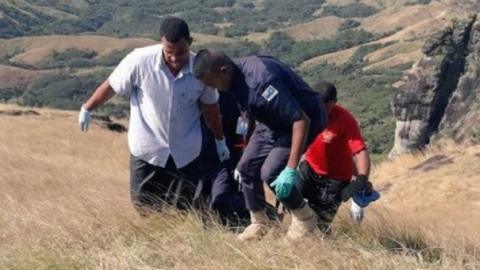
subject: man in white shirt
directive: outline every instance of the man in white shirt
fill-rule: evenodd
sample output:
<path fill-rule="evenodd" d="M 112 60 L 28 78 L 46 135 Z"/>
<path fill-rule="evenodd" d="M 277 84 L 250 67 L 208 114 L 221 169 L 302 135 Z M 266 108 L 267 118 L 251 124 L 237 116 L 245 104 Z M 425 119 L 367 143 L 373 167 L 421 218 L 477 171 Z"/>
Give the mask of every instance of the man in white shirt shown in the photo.
<path fill-rule="evenodd" d="M 90 112 L 117 94 L 130 96 L 130 119 L 128 137 L 128 143 L 131 154 L 130 168 L 131 178 L 131 197 L 136 208 L 143 214 L 147 210 L 160 210 L 164 202 L 184 210 L 191 205 L 198 176 L 198 158 L 200 154 L 202 138 L 200 119 L 202 111 L 216 140 L 217 153 L 221 161 L 229 159 L 229 151 L 226 145 L 221 125 L 217 91 L 207 87 L 193 75 L 192 70 L 195 54 L 189 51 L 192 40 L 188 26 L 184 20 L 174 17 L 168 17 L 162 23 L 160 31 L 161 44 L 136 49 L 125 57 L 106 81 L 101 84 L 82 107 L 79 116 L 79 123 L 82 131 L 87 131 L 90 118 Z"/>

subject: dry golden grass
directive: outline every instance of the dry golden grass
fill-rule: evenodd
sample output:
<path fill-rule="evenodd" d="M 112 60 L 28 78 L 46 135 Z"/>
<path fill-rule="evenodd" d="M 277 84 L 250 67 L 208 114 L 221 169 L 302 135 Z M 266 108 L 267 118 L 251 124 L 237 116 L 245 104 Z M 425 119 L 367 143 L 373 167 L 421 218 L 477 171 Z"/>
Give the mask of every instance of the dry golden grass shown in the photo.
<path fill-rule="evenodd" d="M 387 68 L 391 68 L 404 64 L 412 63 L 419 59 L 423 56 L 423 53 L 419 50 L 408 53 L 400 53 L 395 55 L 391 57 L 375 63 L 367 66 L 363 68 L 363 70 L 378 69 Z"/>
<path fill-rule="evenodd" d="M 391 42 L 396 42 L 393 45 L 370 54 L 367 59 L 373 64 L 366 69 L 375 68 L 386 68 L 418 60 L 421 55 L 421 44 L 434 33 L 443 29 L 451 24 L 452 18 L 465 18 L 468 14 L 468 5 L 463 6 L 449 1 L 433 1 L 428 5 L 401 6 L 406 2 L 401 0 L 374 0 L 370 1 L 360 1 L 369 5 L 387 8 L 367 18 L 361 19 L 361 29 L 376 34 L 382 34 L 389 33 L 390 35 L 376 41 L 365 44 L 385 44 Z M 343 64 L 354 54 L 358 47 L 354 47 L 349 49 L 322 55 L 309 59 L 301 64 L 301 69 L 309 68 L 324 62 L 339 65 Z M 338 5 L 348 4 L 348 1 L 339 1 Z M 332 0 L 330 4 L 334 4 L 338 1 Z"/>
<path fill-rule="evenodd" d="M 399 43 L 395 43 L 391 45 L 375 51 L 366 55 L 363 59 L 372 62 L 378 62 L 392 57 L 398 54 L 403 53 L 408 53 L 416 51 L 420 51 L 423 45 L 423 43 L 419 42 L 401 42 Z"/>
<path fill-rule="evenodd" d="M 347 62 L 353 55 L 357 50 L 360 47 L 358 46 L 352 48 L 322 55 L 312 58 L 303 62 L 300 66 L 303 69 L 308 69 L 325 62 L 330 64 L 341 65 Z"/>
<path fill-rule="evenodd" d="M 423 55 L 422 51 L 417 50 L 419 51 L 415 51 L 408 53 L 400 53 L 391 57 L 375 63 L 367 66 L 362 69 L 364 70 L 377 69 L 388 68 L 392 68 L 401 65 L 415 62 L 416 60 L 421 58 Z"/>
<path fill-rule="evenodd" d="M 215 42 L 218 43 L 224 43 L 229 44 L 235 42 L 236 40 L 234 39 L 221 36 L 204 34 L 196 33 L 192 33 L 192 35 L 196 44 L 203 44 Z"/>
<path fill-rule="evenodd" d="M 363 59 L 373 64 L 368 65 L 363 69 L 366 70 L 380 68 L 391 68 L 400 65 L 408 63 L 412 63 L 416 61 L 422 57 L 423 53 L 421 49 L 424 44 L 417 42 L 400 42 L 376 51 L 365 56 Z"/>
<path fill-rule="evenodd" d="M 352 4 L 358 1 L 352 0 L 327 0 L 326 3 L 328 5 L 340 6 L 344 6 L 350 4 Z M 360 2 L 362 2 L 361 0 Z"/>
<path fill-rule="evenodd" d="M 308 41 L 320 39 L 327 39 L 333 37 L 337 33 L 340 26 L 342 22 L 342 19 L 335 16 L 328 16 L 320 18 L 304 23 L 296 24 L 292 26 L 285 28 L 273 30 L 269 30 L 265 32 L 255 32 L 241 37 L 241 39 L 246 40 L 257 43 L 262 43 L 268 40 L 271 36 L 273 32 L 284 32 L 293 38 L 298 41 Z"/>
<path fill-rule="evenodd" d="M 385 44 L 391 42 L 395 42 L 395 44 L 385 48 L 373 52 L 365 58 L 373 64 L 368 68 L 379 68 L 390 67 L 418 60 L 422 54 L 421 50 L 422 42 L 423 41 L 437 31 L 445 28 L 450 22 L 444 18 L 432 18 L 407 27 L 386 37 L 373 42 L 367 43 L 362 45 L 339 51 L 322 55 L 309 59 L 301 64 L 301 68 L 306 69 L 325 62 L 332 64 L 341 65 L 348 61 L 358 48 L 362 46 L 374 44 Z"/>
<path fill-rule="evenodd" d="M 317 236 L 296 245 L 291 245 L 282 241 L 285 225 L 274 227 L 264 240 L 246 244 L 237 243 L 234 232 L 229 232 L 217 225 L 203 226 L 196 214 L 181 215 L 172 211 L 150 219 L 140 219 L 129 202 L 128 153 L 125 134 L 112 133 L 93 124 L 88 133 L 82 134 L 78 129 L 75 112 L 39 110 L 40 116 L 0 116 L 0 204 L 2 208 L 0 218 L 0 269 L 478 269 L 480 265 L 478 251 L 480 240 L 478 229 L 480 208 L 478 185 L 480 146 L 445 146 L 422 155 L 400 157 L 397 161 L 385 163 L 375 168 L 372 179 L 382 191 L 383 198 L 366 210 L 366 222 L 360 226 L 351 223 L 344 208 L 335 221 L 334 234 L 328 238 Z M 438 154 L 447 155 L 454 163 L 436 159 L 433 169 L 422 163 Z M 20 108 L 8 105 L 0 105 L 0 111 Z"/>
<path fill-rule="evenodd" d="M 362 27 L 365 31 L 373 33 L 382 33 L 394 31 L 408 27 L 436 17 L 443 16 L 445 11 L 449 10 L 448 6 L 433 0 L 432 3 L 428 5 L 400 6 L 393 6 L 362 20 Z"/>
<path fill-rule="evenodd" d="M 270 38 L 274 31 L 269 30 L 271 31 L 261 32 L 256 32 L 250 33 L 247 35 L 240 37 L 240 39 L 247 41 L 248 41 L 261 44 L 261 43 L 265 42 Z"/>
<path fill-rule="evenodd" d="M 364 60 L 372 63 L 364 68 L 364 70 L 374 69 L 379 68 L 391 68 L 400 65 L 408 63 L 412 63 L 416 61 L 421 58 L 423 54 L 421 50 L 423 43 L 419 42 L 399 42 L 375 51 L 365 56 Z"/>
<path fill-rule="evenodd" d="M 296 40 L 301 41 L 307 41 L 319 39 L 327 39 L 333 37 L 337 33 L 340 26 L 342 22 L 341 18 L 334 16 L 327 16 L 310 21 L 306 23 L 299 24 L 286 28 L 284 31 L 291 36 Z"/>
<path fill-rule="evenodd" d="M 432 238 L 439 243 L 443 241 L 453 243 L 454 239 L 468 238 L 475 243 L 480 244 L 480 233 L 478 229 L 480 225 L 480 145 L 466 146 L 457 145 L 451 142 L 442 142 L 418 155 L 408 155 L 397 158 L 394 162 L 385 162 L 374 169 L 373 178 L 378 188 L 383 191 L 382 203 L 398 215 L 409 218 L 431 230 Z M 382 204 L 378 204 L 371 209 L 374 209 Z"/>

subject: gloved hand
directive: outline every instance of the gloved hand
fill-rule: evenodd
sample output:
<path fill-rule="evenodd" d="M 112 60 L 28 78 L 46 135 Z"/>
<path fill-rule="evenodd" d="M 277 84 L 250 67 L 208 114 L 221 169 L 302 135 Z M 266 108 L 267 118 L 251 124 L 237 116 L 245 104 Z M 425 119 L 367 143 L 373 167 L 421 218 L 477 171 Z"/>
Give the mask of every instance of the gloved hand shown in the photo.
<path fill-rule="evenodd" d="M 91 113 L 82 105 L 79 115 L 78 119 L 80 127 L 80 129 L 82 132 L 86 132 L 88 131 L 88 127 L 91 119 Z"/>
<path fill-rule="evenodd" d="M 358 223 L 360 223 L 363 221 L 364 215 L 364 209 L 360 206 L 353 200 L 351 200 L 351 204 L 350 213 L 351 218 Z"/>
<path fill-rule="evenodd" d="M 380 198 L 380 194 L 376 191 L 373 188 L 372 190 L 368 192 L 364 190 L 358 191 L 354 194 L 352 198 L 355 203 L 364 208 L 368 206 L 370 203 L 375 201 L 379 199 Z"/>
<path fill-rule="evenodd" d="M 216 147 L 217 153 L 221 162 L 228 160 L 230 157 L 230 152 L 226 144 L 225 138 L 224 138 L 220 140 L 215 139 L 216 145 Z"/>
<path fill-rule="evenodd" d="M 237 183 L 241 184 L 242 182 L 242 178 L 240 173 L 236 168 L 234 171 L 234 179 Z"/>
<path fill-rule="evenodd" d="M 368 182 L 368 177 L 365 175 L 358 175 L 355 180 L 350 182 L 341 192 L 341 198 L 343 202 L 345 202 L 352 197 L 356 192 L 361 190 L 365 190 L 366 187 Z"/>
<path fill-rule="evenodd" d="M 270 186 L 275 188 L 275 191 L 276 195 L 279 199 L 283 199 L 287 198 L 295 187 L 295 183 L 297 178 L 297 172 L 296 170 L 292 168 L 286 167 L 280 174 L 276 179 L 276 180 L 271 183 Z"/>

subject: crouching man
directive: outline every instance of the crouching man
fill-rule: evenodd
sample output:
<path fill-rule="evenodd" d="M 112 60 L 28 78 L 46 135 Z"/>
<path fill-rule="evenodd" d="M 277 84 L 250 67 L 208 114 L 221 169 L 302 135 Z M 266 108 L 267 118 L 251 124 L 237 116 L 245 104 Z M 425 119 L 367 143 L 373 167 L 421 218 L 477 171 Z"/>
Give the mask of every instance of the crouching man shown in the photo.
<path fill-rule="evenodd" d="M 236 97 L 240 109 L 248 115 L 251 124 L 256 123 L 256 127 L 242 156 L 237 166 L 243 185 L 243 192 L 247 209 L 250 211 L 251 223 L 239 237 L 241 241 L 255 239 L 263 235 L 268 227 L 269 220 L 266 214 L 263 182 L 270 184 L 275 188 L 276 195 L 287 208 L 292 209 L 293 221 L 290 230 L 295 231 L 310 232 L 316 225 L 316 216 L 314 212 L 304 200 L 299 192 L 295 187 L 297 180 L 297 166 L 306 146 L 308 146 L 326 126 L 327 114 L 321 96 L 310 88 L 299 75 L 286 65 L 271 57 L 261 56 L 251 56 L 232 60 L 221 51 L 207 49 L 198 52 L 194 65 L 194 74 L 207 86 L 231 93 Z"/>
<path fill-rule="evenodd" d="M 324 131 L 318 135 L 306 151 L 304 160 L 300 162 L 298 169 L 299 185 L 303 195 L 307 200 L 310 206 L 316 213 L 318 217 L 318 226 L 321 231 L 327 233 L 342 201 L 346 201 L 353 196 L 351 212 L 352 216 L 359 222 L 363 217 L 363 209 L 372 201 L 378 199 L 378 193 L 372 189 L 372 185 L 368 180 L 371 164 L 368 152 L 357 122 L 354 117 L 348 110 L 337 104 L 337 89 L 331 82 L 321 81 L 314 86 L 314 90 L 321 94 L 328 113 L 328 124 Z M 302 206 L 298 204 L 291 209 L 296 209 Z M 355 172 L 355 181 L 351 181 Z"/>

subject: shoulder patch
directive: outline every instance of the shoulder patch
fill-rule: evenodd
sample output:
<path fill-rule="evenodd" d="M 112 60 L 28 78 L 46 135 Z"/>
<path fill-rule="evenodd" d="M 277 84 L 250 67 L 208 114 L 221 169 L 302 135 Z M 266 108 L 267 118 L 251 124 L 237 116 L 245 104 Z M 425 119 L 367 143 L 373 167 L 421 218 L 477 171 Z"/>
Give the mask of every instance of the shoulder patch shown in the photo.
<path fill-rule="evenodd" d="M 266 88 L 266 90 L 262 93 L 262 97 L 266 99 L 269 103 L 278 93 L 278 90 L 274 87 L 271 85 Z"/>

